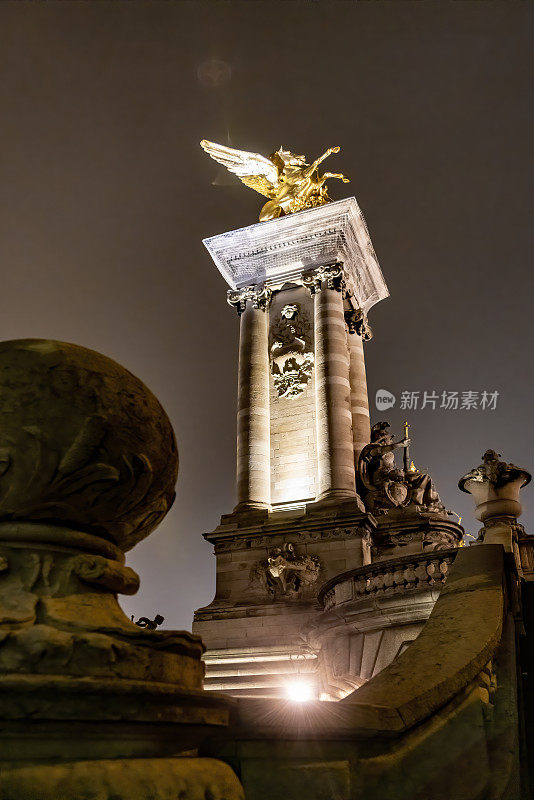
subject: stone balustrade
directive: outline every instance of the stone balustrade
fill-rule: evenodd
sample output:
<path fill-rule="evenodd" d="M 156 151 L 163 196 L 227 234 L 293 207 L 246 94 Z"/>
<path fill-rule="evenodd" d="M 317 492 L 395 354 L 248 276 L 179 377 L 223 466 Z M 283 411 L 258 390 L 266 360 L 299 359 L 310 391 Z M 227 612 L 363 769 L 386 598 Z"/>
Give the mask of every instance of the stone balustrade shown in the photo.
<path fill-rule="evenodd" d="M 345 602 L 378 595 L 391 595 L 401 592 L 441 587 L 446 581 L 448 571 L 457 554 L 457 549 L 451 549 L 417 554 L 380 562 L 355 569 L 341 574 L 324 585 L 319 594 L 319 600 L 326 612 Z"/>

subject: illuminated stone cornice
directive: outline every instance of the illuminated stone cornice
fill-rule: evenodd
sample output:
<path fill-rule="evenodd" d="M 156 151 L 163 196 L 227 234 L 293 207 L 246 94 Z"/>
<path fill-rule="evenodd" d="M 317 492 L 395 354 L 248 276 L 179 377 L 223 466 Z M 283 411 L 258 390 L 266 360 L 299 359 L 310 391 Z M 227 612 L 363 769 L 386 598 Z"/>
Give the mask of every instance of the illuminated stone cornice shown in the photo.
<path fill-rule="evenodd" d="M 276 290 L 288 282 L 302 283 L 302 274 L 321 266 L 343 264 L 347 287 L 353 291 L 356 303 L 366 314 L 371 307 L 389 294 L 370 239 L 366 224 L 355 198 L 351 197 L 273 220 L 260 223 L 205 239 L 204 243 L 222 275 L 233 291 L 261 284 Z"/>

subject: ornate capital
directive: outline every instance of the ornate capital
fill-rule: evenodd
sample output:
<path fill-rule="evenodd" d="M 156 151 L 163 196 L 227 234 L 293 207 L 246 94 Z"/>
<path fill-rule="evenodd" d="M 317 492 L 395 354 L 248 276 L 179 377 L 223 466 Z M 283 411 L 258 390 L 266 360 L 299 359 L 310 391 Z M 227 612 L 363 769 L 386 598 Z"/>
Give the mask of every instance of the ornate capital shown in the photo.
<path fill-rule="evenodd" d="M 362 337 L 364 341 L 370 340 L 373 336 L 372 330 L 368 322 L 366 313 L 360 308 L 349 308 L 344 314 L 349 334 L 356 334 Z"/>
<path fill-rule="evenodd" d="M 305 272 L 302 276 L 303 285 L 306 286 L 312 295 L 324 288 L 342 292 L 346 287 L 345 275 L 342 264 L 332 264 L 334 265 L 321 266 Z"/>
<path fill-rule="evenodd" d="M 231 306 L 235 307 L 239 316 L 245 311 L 247 299 L 251 301 L 253 308 L 265 311 L 269 306 L 272 297 L 272 293 L 270 289 L 263 285 L 253 285 L 236 290 L 229 290 L 227 293 L 227 301 Z"/>

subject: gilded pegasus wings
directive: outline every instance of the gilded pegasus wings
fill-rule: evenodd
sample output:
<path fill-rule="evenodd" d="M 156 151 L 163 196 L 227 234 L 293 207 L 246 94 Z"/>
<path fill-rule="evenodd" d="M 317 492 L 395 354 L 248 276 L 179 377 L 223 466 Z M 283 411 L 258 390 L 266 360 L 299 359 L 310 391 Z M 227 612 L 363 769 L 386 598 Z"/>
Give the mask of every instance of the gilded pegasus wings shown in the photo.
<path fill-rule="evenodd" d="M 275 197 L 279 179 L 278 170 L 274 163 L 267 158 L 259 154 L 235 149 L 205 140 L 201 140 L 201 146 L 213 159 L 224 166 L 231 172 L 237 175 L 246 186 L 271 199 Z"/>

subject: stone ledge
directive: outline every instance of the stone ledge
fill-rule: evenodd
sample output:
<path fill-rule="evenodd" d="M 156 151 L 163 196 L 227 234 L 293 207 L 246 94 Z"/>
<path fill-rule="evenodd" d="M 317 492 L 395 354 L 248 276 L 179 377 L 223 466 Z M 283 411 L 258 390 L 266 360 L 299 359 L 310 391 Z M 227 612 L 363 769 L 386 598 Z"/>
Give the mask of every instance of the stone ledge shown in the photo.
<path fill-rule="evenodd" d="M 425 591 L 435 585 L 441 586 L 445 582 L 446 574 L 438 571 L 436 578 L 428 573 L 428 566 L 433 562 L 438 561 L 449 567 L 457 556 L 458 548 L 447 550 L 437 550 L 403 556 L 397 558 L 380 561 L 341 573 L 328 581 L 319 589 L 318 598 L 326 612 L 346 601 L 362 599 L 380 594 L 388 596 L 396 592 L 417 591 Z M 401 577 L 406 576 L 410 567 L 413 567 L 413 575 L 400 582 Z M 418 574 L 426 565 L 425 580 Z M 395 583 L 395 573 L 403 573 L 399 578 L 399 583 Z M 360 592 L 362 581 L 367 584 Z M 391 580 L 388 584 L 388 576 Z"/>

